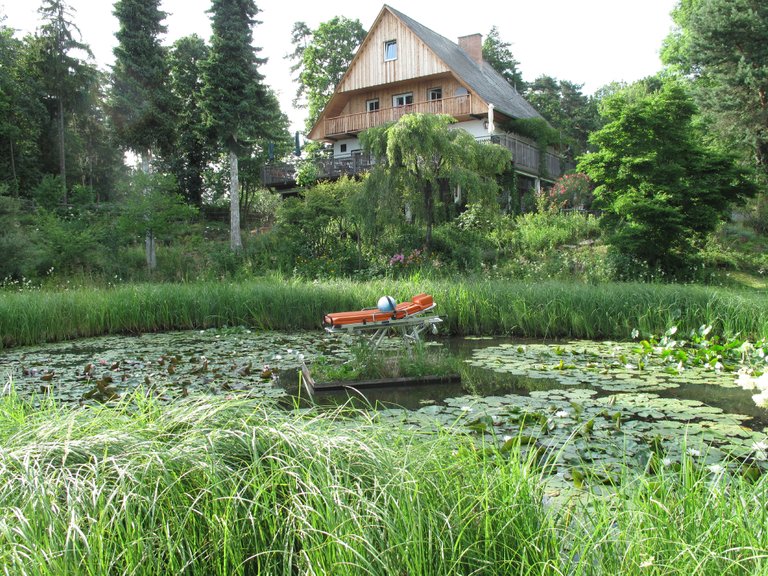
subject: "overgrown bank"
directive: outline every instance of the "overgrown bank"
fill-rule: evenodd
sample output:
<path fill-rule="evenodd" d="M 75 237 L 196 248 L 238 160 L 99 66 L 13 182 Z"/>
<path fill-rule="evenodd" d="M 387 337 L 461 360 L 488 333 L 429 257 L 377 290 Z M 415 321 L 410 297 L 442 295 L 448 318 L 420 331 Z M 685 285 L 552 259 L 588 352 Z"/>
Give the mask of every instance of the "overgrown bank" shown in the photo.
<path fill-rule="evenodd" d="M 235 283 L 139 284 L 100 289 L 88 288 L 59 291 L 38 290 L 0 293 L 0 331 L 3 347 L 37 344 L 105 334 L 150 332 L 244 325 L 259 329 L 319 329 L 324 313 L 373 306 L 382 294 L 391 294 L 400 302 L 421 291 L 433 294 L 444 319 L 443 332 L 458 335 L 506 335 L 542 338 L 628 339 L 635 328 L 642 334 L 660 334 L 673 324 L 683 331 L 696 330 L 703 324 L 712 325 L 714 332 L 756 339 L 768 335 L 768 293 L 686 285 L 664 285 L 627 283 L 593 285 L 559 282 L 526 283 L 497 280 L 480 281 L 416 280 L 379 280 L 367 282 L 339 281 L 309 283 L 277 280 L 259 280 Z"/>
<path fill-rule="evenodd" d="M 499 444 L 445 432 L 426 435 L 355 412 L 286 412 L 252 401 L 215 400 L 160 406 L 140 393 L 115 407 L 64 409 L 50 403 L 35 408 L 7 392 L 0 399 L 0 563 L 12 572 L 33 575 L 76 574 L 286 574 L 307 573 L 343 575 L 374 574 L 761 574 L 768 570 L 765 509 L 768 481 L 716 473 L 685 458 L 680 469 L 668 468 L 657 475 L 631 471 L 615 489 L 593 498 L 579 491 L 555 505 L 547 503 L 544 492 L 547 462 L 524 454 L 524 442 Z"/>

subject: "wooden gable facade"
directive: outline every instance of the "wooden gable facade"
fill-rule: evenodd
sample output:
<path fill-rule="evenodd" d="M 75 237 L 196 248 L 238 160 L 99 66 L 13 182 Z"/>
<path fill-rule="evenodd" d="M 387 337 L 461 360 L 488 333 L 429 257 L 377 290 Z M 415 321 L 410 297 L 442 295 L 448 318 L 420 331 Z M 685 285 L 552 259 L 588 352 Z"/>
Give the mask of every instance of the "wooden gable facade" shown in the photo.
<path fill-rule="evenodd" d="M 386 5 L 377 18 L 328 104 L 308 136 L 312 140 L 330 141 L 353 137 L 367 128 L 395 120 L 405 113 L 418 112 L 450 114 L 460 121 L 487 114 L 488 105 L 468 86 L 459 79 L 445 62 L 400 18 Z"/>

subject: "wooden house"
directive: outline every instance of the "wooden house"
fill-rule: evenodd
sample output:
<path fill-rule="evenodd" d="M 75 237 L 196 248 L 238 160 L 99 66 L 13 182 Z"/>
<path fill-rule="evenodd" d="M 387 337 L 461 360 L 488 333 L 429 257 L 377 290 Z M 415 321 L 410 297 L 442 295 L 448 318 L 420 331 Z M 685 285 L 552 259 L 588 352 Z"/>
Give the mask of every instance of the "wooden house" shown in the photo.
<path fill-rule="evenodd" d="M 520 187 L 539 189 L 542 180 L 551 181 L 562 174 L 561 158 L 552 150 L 540 150 L 534 141 L 501 130 L 509 119 L 541 118 L 538 112 L 497 72 L 482 57 L 482 36 L 477 34 L 461 37 L 456 44 L 388 5 L 384 5 L 326 106 L 308 135 L 309 139 L 328 143 L 333 149 L 331 164 L 340 167 L 350 166 L 353 173 L 357 165 L 364 169 L 370 164 L 363 157 L 358 135 L 368 128 L 396 120 L 405 113 L 416 112 L 449 114 L 457 120 L 456 126 L 483 140 L 489 140 L 507 147 L 512 151 L 514 164 Z"/>

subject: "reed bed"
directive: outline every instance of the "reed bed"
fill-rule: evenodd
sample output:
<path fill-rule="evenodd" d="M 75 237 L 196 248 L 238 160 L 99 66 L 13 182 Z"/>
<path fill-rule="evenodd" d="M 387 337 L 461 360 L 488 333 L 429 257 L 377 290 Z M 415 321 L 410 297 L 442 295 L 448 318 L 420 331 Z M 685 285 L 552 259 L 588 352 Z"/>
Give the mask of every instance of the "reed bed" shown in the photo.
<path fill-rule="evenodd" d="M 482 281 L 377 280 L 368 282 L 338 281 L 310 283 L 271 279 L 237 283 L 135 284 L 102 289 L 90 288 L 55 291 L 0 292 L 0 345 L 4 347 L 35 344 L 108 334 L 151 332 L 242 325 L 269 330 L 320 329 L 323 313 L 373 306 L 382 294 L 390 294 L 402 301 L 421 291 L 432 293 L 438 304 L 437 311 L 445 317 L 444 331 L 456 335 L 505 335 L 536 338 L 628 339 L 634 328 L 644 335 L 659 334 L 674 325 L 684 331 L 698 329 L 702 324 L 712 325 L 716 333 L 754 339 L 768 336 L 768 293 L 685 285 L 662 285 L 623 283 L 592 285 L 559 282 L 531 283 L 486 280 Z"/>
<path fill-rule="evenodd" d="M 213 399 L 163 407 L 139 394 L 116 407 L 60 408 L 49 402 L 34 408 L 9 392 L 0 398 L 0 561 L 5 574 L 45 575 L 78 574 L 334 575 L 569 574 L 764 574 L 768 569 L 765 501 L 768 494 L 766 479 L 753 484 L 734 478 L 720 482 L 693 468 L 652 478 L 629 476 L 613 496 L 589 497 L 580 494 L 556 506 L 543 502 L 546 469 L 516 448 L 502 454 L 491 442 L 479 447 L 463 434 L 410 432 L 392 424 L 377 423 L 376 415 L 344 409 L 332 412 L 281 411 L 266 403 Z"/>

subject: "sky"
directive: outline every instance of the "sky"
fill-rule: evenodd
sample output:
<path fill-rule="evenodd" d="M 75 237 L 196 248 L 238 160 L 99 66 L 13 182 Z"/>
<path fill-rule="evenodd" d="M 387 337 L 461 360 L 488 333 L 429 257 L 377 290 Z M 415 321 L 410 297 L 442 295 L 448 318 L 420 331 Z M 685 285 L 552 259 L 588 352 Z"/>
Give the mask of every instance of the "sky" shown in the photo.
<path fill-rule="evenodd" d="M 501 40 L 509 43 L 526 82 L 544 74 L 583 85 L 583 93 L 588 94 L 613 81 L 631 82 L 653 74 L 661 69 L 659 54 L 662 41 L 672 29 L 671 11 L 679 0 L 410 0 L 389 0 L 389 5 L 455 42 L 459 36 L 480 33 L 485 37 L 493 26 L 497 27 Z M 369 30 L 383 4 L 366 0 L 255 0 L 261 11 L 258 18 L 262 23 L 254 28 L 254 45 L 261 48 L 260 56 L 269 60 L 260 70 L 265 76 L 265 82 L 277 92 L 283 111 L 290 117 L 292 129 L 303 129 L 305 111 L 293 109 L 292 104 L 296 89 L 289 70 L 291 63 L 284 57 L 293 50 L 290 40 L 293 23 L 303 20 L 311 29 L 337 15 L 359 20 Z M 113 61 L 114 34 L 118 27 L 117 19 L 112 14 L 112 0 L 68 0 L 84 42 L 89 45 L 99 66 L 106 69 Z M 161 9 L 169 14 L 166 20 L 167 32 L 162 43 L 169 44 L 183 36 L 195 33 L 207 40 L 210 36 L 209 0 L 162 0 Z M 17 30 L 20 36 L 39 27 L 38 0 L 0 0 L 0 15 L 6 15 L 5 25 Z"/>

